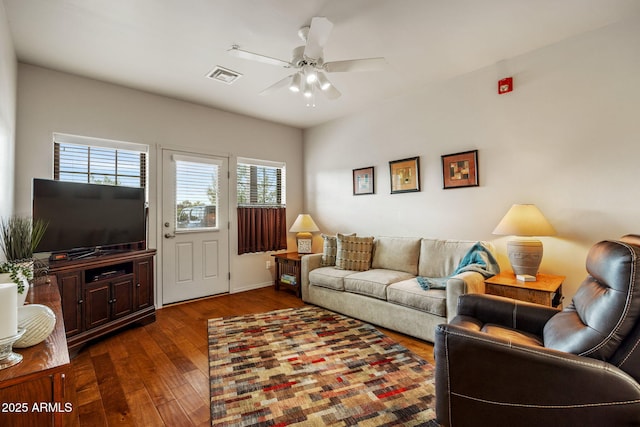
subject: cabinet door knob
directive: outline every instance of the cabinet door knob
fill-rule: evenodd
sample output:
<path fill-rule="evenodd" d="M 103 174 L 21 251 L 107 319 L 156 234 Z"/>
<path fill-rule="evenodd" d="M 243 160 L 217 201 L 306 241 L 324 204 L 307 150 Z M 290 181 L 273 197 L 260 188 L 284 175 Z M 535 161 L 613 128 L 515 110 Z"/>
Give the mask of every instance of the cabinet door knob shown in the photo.
<path fill-rule="evenodd" d="M 78 302 L 78 304 L 82 304 L 84 302 L 81 298 Z"/>
<path fill-rule="evenodd" d="M 141 287 L 141 284 L 139 283 L 137 283 L 136 287 Z"/>

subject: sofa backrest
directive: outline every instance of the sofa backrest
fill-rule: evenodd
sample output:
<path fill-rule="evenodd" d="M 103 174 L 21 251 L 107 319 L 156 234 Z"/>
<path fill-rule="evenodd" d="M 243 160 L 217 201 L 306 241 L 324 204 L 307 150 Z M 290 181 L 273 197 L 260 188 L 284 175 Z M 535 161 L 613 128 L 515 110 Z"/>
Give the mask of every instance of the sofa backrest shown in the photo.
<path fill-rule="evenodd" d="M 423 238 L 421 242 L 418 270 L 418 275 L 432 278 L 447 277 L 453 274 L 463 258 L 477 241 L 450 240 Z M 487 242 L 481 242 L 484 246 L 493 251 L 492 245 Z"/>
<path fill-rule="evenodd" d="M 383 237 L 375 238 L 372 264 L 372 268 L 386 269 L 406 272 L 414 275 L 418 275 L 418 265 L 421 238 L 401 237 Z"/>

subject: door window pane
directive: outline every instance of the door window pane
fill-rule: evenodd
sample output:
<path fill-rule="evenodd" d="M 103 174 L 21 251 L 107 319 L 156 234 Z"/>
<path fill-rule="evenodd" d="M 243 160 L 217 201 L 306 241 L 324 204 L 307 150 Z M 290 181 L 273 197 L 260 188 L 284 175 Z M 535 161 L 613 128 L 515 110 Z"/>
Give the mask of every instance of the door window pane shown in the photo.
<path fill-rule="evenodd" d="M 188 161 L 176 160 L 176 230 L 183 230 L 207 228 L 218 228 L 217 214 L 219 187 L 219 165 L 210 163 L 200 163 Z"/>

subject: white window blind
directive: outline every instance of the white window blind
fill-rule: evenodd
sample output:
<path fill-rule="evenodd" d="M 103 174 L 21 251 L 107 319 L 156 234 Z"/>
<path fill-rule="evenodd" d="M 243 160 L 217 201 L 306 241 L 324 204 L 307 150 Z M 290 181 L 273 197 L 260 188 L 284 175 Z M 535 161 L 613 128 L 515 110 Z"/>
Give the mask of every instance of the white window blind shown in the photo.
<path fill-rule="evenodd" d="M 143 145 L 100 139 L 59 134 L 54 134 L 54 179 L 64 181 L 118 185 L 136 187 L 146 187 L 147 147 Z"/>
<path fill-rule="evenodd" d="M 237 198 L 239 206 L 267 206 L 284 207 L 286 204 L 286 168 L 285 163 L 243 158 L 238 158 L 237 165 Z"/>
<path fill-rule="evenodd" d="M 184 156 L 173 156 L 176 163 L 176 218 L 177 230 L 183 230 L 197 228 L 217 228 L 217 218 L 220 162 L 216 161 L 191 160 Z"/>

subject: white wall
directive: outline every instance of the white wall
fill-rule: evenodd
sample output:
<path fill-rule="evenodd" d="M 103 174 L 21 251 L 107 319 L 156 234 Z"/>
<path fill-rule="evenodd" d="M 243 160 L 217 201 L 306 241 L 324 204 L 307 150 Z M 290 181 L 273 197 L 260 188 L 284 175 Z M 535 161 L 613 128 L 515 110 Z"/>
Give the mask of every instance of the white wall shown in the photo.
<path fill-rule="evenodd" d="M 588 249 L 598 241 L 640 231 L 640 202 L 637 177 L 640 159 L 640 21 L 636 19 L 599 30 L 450 80 L 422 88 L 350 117 L 305 130 L 305 206 L 324 232 L 356 232 L 363 235 L 423 236 L 442 238 L 495 240 L 502 268 L 510 271 L 505 248 L 507 239 L 491 235 L 492 230 L 513 203 L 535 203 L 559 232 L 556 237 L 542 237 L 546 252 L 540 272 L 566 275 L 565 294 L 570 298 L 585 276 L 584 262 Z M 442 190 L 441 155 L 479 149 L 480 187 Z M 390 195 L 388 161 L 420 155 L 422 192 Z M 352 196 L 352 169 L 375 165 L 376 195 Z M 497 95 L 497 80 L 510 75 L 514 77 L 515 89 L 511 94 Z M 321 251 L 321 243 L 317 237 L 313 248 Z M 429 55 L 426 47 L 419 53 Z"/>
<path fill-rule="evenodd" d="M 0 1 L 0 218 L 8 217 L 13 213 L 14 199 L 14 160 L 15 142 L 16 108 L 17 66 L 17 61 L 7 20 L 4 4 Z"/>
<path fill-rule="evenodd" d="M 31 214 L 31 187 L 33 178 L 51 178 L 53 166 L 52 134 L 56 132 L 124 141 L 150 145 L 150 231 L 157 230 L 157 147 L 179 148 L 213 154 L 231 155 L 230 168 L 235 172 L 235 157 L 239 156 L 287 162 L 287 220 L 291 225 L 302 208 L 302 134 L 301 130 L 119 86 L 26 64 L 18 64 L 18 104 L 15 195 L 17 212 Z M 269 253 L 237 255 L 237 228 L 235 220 L 235 208 L 231 208 L 232 228 L 230 235 L 231 292 L 272 284 L 272 271 L 265 270 L 265 261 L 272 259 Z M 149 244 L 160 251 L 157 266 L 161 267 L 161 240 L 152 231 Z M 295 236 L 291 234 L 289 243 L 291 250 L 295 248 Z"/>

